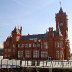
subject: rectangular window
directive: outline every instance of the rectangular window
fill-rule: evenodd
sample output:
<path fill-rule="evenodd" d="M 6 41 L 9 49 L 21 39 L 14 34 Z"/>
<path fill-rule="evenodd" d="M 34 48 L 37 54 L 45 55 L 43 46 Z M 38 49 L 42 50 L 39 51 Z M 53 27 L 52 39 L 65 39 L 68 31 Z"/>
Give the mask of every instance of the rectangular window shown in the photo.
<path fill-rule="evenodd" d="M 40 47 L 40 43 L 33 43 L 33 47 Z"/>
<path fill-rule="evenodd" d="M 63 48 L 63 43 L 64 42 L 60 41 L 60 48 Z"/>
<path fill-rule="evenodd" d="M 13 44 L 13 48 L 15 48 L 15 44 Z"/>
<path fill-rule="evenodd" d="M 41 44 L 37 43 L 37 47 L 40 47 L 40 45 Z"/>
<path fill-rule="evenodd" d="M 21 44 L 18 44 L 18 48 L 21 48 Z"/>
<path fill-rule="evenodd" d="M 41 58 L 45 58 L 48 57 L 48 52 L 46 51 L 41 51 Z"/>
<path fill-rule="evenodd" d="M 21 48 L 25 47 L 24 46 L 24 44 L 21 44 Z"/>
<path fill-rule="evenodd" d="M 59 58 L 59 51 L 57 49 L 56 53 L 56 57 Z"/>
<path fill-rule="evenodd" d="M 28 44 L 25 44 L 25 48 L 28 48 Z"/>
<path fill-rule="evenodd" d="M 8 49 L 8 52 L 11 52 L 11 49 Z"/>
<path fill-rule="evenodd" d="M 44 48 L 48 49 L 46 48 L 48 48 L 48 43 L 46 42 L 44 42 Z"/>
<path fill-rule="evenodd" d="M 33 58 L 39 58 L 39 52 L 40 51 L 37 50 L 33 51 Z"/>
<path fill-rule="evenodd" d="M 31 51 L 27 50 L 25 52 L 25 57 L 27 58 L 31 58 Z"/>
<path fill-rule="evenodd" d="M 61 49 L 60 54 L 61 59 L 63 56 L 63 51 Z"/>
<path fill-rule="evenodd" d="M 29 44 L 29 49 L 31 46 L 31 44 Z"/>
<path fill-rule="evenodd" d="M 36 43 L 33 43 L 33 47 L 36 47 Z"/>
<path fill-rule="evenodd" d="M 5 51 L 6 53 L 8 49 L 5 49 Z"/>
<path fill-rule="evenodd" d="M 59 48 L 59 42 L 57 42 L 57 48 Z"/>
<path fill-rule="evenodd" d="M 18 51 L 18 58 L 23 58 L 23 51 Z"/>
<path fill-rule="evenodd" d="M 15 52 L 15 49 L 13 49 L 13 52 Z"/>

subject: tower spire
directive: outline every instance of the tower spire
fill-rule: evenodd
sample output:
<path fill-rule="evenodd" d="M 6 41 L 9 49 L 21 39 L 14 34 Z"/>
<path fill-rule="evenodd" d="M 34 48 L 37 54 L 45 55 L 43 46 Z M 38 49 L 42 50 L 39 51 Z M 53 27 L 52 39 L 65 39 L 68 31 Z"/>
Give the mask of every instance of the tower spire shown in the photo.
<path fill-rule="evenodd" d="M 60 3 L 60 8 L 59 13 L 63 13 L 63 10 L 61 4 L 61 0 Z"/>

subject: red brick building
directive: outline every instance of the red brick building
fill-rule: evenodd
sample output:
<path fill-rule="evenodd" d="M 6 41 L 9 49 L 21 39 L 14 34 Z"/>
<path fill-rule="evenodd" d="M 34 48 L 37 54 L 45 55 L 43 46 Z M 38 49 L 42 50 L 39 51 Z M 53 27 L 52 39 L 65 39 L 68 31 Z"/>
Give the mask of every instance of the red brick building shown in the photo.
<path fill-rule="evenodd" d="M 56 17 L 56 30 L 53 30 L 53 27 L 49 27 L 49 29 L 46 33 L 42 34 L 31 35 L 27 34 L 29 35 L 22 35 L 22 27 L 18 28 L 15 27 L 13 31 L 11 32 L 11 36 L 9 37 L 7 37 L 6 41 L 4 43 L 4 51 L 3 58 L 15 59 L 19 59 L 32 60 L 49 60 L 47 59 L 62 60 L 69 59 L 70 55 L 70 49 L 68 37 L 68 27 L 67 16 L 65 12 L 64 13 L 61 7 L 58 13 L 57 12 L 55 19 Z"/>

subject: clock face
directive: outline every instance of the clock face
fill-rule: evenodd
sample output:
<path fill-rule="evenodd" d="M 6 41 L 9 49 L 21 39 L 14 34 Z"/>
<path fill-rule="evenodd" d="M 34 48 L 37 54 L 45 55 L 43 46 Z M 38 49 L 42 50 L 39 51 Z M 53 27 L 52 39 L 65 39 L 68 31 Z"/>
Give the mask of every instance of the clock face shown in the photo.
<path fill-rule="evenodd" d="M 60 26 L 63 26 L 63 23 L 60 23 Z"/>

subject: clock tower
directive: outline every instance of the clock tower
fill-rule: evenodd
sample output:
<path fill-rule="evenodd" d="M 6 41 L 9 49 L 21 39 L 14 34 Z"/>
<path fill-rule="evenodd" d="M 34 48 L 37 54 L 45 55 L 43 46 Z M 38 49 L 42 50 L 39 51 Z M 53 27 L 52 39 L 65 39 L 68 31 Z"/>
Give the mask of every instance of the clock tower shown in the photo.
<path fill-rule="evenodd" d="M 59 13 L 56 14 L 56 30 L 57 32 L 59 27 L 60 28 L 61 34 L 62 34 L 64 39 L 68 38 L 68 29 L 67 16 L 65 11 L 64 13 L 62 7 L 60 7 Z"/>
<path fill-rule="evenodd" d="M 58 13 L 56 15 L 56 31 L 59 32 L 60 31 L 63 38 L 63 45 L 64 49 L 63 47 L 64 51 L 63 50 L 64 54 L 64 58 L 65 60 L 69 59 L 70 55 L 70 49 L 68 37 L 68 24 L 67 19 L 68 21 L 67 16 L 65 11 L 64 13 L 62 7 L 60 7 L 60 9 Z"/>

